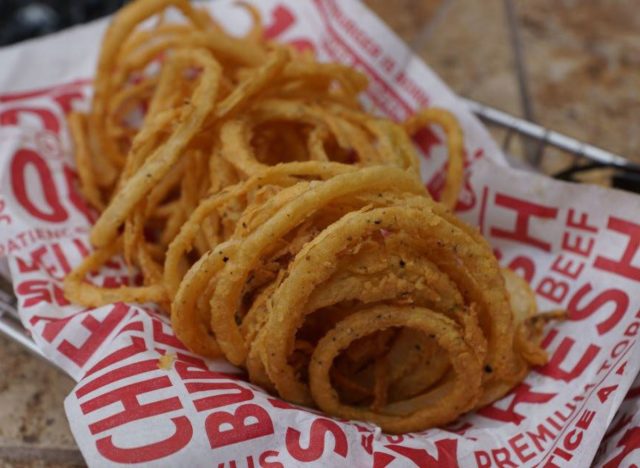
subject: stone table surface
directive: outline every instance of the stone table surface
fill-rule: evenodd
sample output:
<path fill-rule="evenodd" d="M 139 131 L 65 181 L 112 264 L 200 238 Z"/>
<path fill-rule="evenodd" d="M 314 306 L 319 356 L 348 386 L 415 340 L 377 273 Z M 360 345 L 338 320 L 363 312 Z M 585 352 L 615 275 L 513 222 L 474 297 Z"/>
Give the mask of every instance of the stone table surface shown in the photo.
<path fill-rule="evenodd" d="M 640 19 L 637 0 L 383 0 L 364 0 L 459 94 L 523 117 L 640 162 Z M 0 339 L 0 467 L 55 467 L 82 466 L 83 462 L 70 433 L 63 409 L 64 396 L 74 387 L 71 379 L 20 349 L 4 338 Z M 561 157 L 544 161 L 542 169 L 550 173 L 567 163 Z M 514 33 L 520 38 L 521 48 L 515 48 L 512 39 Z"/>
<path fill-rule="evenodd" d="M 398 0 L 363 0 L 390 24 L 435 71 L 459 94 L 500 109 L 636 161 L 640 163 L 640 20 L 638 0 Z M 571 160 L 553 153 L 542 161 L 541 171 L 553 173 L 565 167 Z M 519 38 L 520 47 L 514 47 L 513 34 Z"/>
<path fill-rule="evenodd" d="M 53 367 L 23 350 L 20 346 L 3 337 L 0 338 L 0 467 L 67 467 L 84 465 L 82 457 L 76 446 L 68 426 L 63 407 L 64 398 L 73 388 L 74 381 Z"/>

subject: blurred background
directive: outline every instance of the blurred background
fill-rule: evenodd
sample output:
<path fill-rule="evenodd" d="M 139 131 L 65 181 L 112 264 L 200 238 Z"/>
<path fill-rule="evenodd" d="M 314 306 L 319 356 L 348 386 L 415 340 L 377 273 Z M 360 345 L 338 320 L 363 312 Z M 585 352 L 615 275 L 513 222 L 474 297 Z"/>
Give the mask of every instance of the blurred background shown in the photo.
<path fill-rule="evenodd" d="M 367 4 L 391 25 L 432 68 L 460 95 L 494 107 L 626 157 L 640 163 L 640 0 L 431 0 L 364 0 Z M 547 151 L 538 168 L 548 174 L 557 174 L 576 162 L 563 153 Z M 612 184 L 613 171 L 593 171 L 582 178 L 597 183 Z M 616 185 L 640 190 L 640 177 L 636 174 L 624 174 L 629 180 L 618 180 Z M 522 157 L 522 151 L 532 149 L 514 147 L 511 152 Z"/>
<path fill-rule="evenodd" d="M 30 38 L 43 35 L 63 29 L 73 25 L 89 21 L 111 13 L 124 4 L 127 0 L 0 0 L 0 47 Z"/>
<path fill-rule="evenodd" d="M 458 94 L 605 149 L 640 163 L 640 0 L 362 0 L 401 36 Z M 73 387 L 73 382 L 56 369 L 35 359 L 4 338 L 0 340 L 0 466 L 55 467 L 80 466 L 84 463 L 69 431 L 64 414 L 63 400 Z M 0 46 L 46 34 L 111 13 L 126 1 L 120 0 L 0 0 Z M 514 139 L 509 148 L 511 154 L 551 175 L 585 165 L 568 154 L 548 148 L 541 159 L 530 141 Z M 639 173 L 600 169 L 583 172 L 575 178 L 640 191 Z M 506 131 L 494 127 L 491 132 L 502 142 Z"/>

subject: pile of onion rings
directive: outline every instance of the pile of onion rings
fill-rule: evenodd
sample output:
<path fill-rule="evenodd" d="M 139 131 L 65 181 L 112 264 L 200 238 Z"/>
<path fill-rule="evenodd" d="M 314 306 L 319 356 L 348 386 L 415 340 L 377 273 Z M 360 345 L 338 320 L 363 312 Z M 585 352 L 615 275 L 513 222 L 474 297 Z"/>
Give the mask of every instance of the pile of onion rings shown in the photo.
<path fill-rule="evenodd" d="M 456 119 L 449 112 L 431 107 L 400 124 L 372 114 L 358 100 L 368 81 L 362 74 L 342 64 L 317 62 L 313 56 L 264 39 L 257 10 L 240 2 L 255 22 L 245 37 L 232 37 L 204 11 L 192 7 L 187 0 L 137 0 L 119 11 L 106 33 L 99 59 L 90 112 L 69 114 L 82 194 L 100 215 L 90 234 L 95 250 L 65 279 L 65 294 L 71 301 L 92 307 L 120 301 L 157 303 L 170 313 L 175 332 L 189 349 L 207 357 L 222 357 L 247 371 L 251 380 L 292 403 L 317 407 L 338 417 L 371 421 L 390 434 L 414 431 L 449 423 L 465 412 L 497 400 L 525 377 L 531 366 L 545 363 L 547 358 L 539 344 L 545 321 L 560 314 L 537 314 L 535 297 L 524 280 L 500 267 L 484 237 L 452 214 L 463 179 L 463 136 Z M 439 203 L 430 198 L 420 180 L 418 159 L 411 136 L 430 124 L 440 126 L 447 135 L 449 154 L 447 180 Z M 99 269 L 116 254 L 143 277 L 142 285 L 105 288 L 88 283 L 86 275 Z M 179 10 L 183 20 L 168 22 L 166 9 Z"/>

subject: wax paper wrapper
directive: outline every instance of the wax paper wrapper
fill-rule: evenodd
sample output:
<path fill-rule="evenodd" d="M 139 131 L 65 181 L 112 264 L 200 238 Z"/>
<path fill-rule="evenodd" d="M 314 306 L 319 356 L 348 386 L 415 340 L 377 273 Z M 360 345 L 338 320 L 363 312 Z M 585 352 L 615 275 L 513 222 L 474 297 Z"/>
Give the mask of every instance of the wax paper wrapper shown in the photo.
<path fill-rule="evenodd" d="M 640 443 L 637 389 L 628 393 L 640 366 L 638 338 L 640 323 L 640 199 L 632 195 L 595 187 L 566 184 L 511 169 L 480 123 L 451 92 L 385 25 L 356 0 L 253 0 L 262 13 L 268 37 L 314 50 L 321 59 L 345 62 L 365 72 L 372 80 L 364 102 L 376 111 L 400 120 L 419 107 L 437 105 L 452 110 L 463 125 L 466 142 L 465 184 L 457 208 L 459 215 L 477 226 L 490 239 L 501 262 L 528 278 L 537 293 L 540 309 L 567 308 L 570 320 L 550 327 L 543 342 L 551 357 L 547 365 L 534 371 L 505 398 L 447 427 L 390 437 L 371 424 L 338 420 L 279 400 L 247 382 L 244 375 L 223 361 L 206 361 L 188 352 L 173 334 L 166 317 L 150 306 L 117 303 L 89 311 L 69 303 L 61 291 L 61 280 L 90 250 L 87 233 L 96 214 L 88 210 L 76 188 L 72 149 L 64 117 L 72 107 L 87 108 L 99 43 L 107 23 L 103 21 L 0 51 L 0 256 L 8 260 L 22 321 L 46 356 L 78 382 L 65 404 L 71 428 L 89 466 L 140 464 L 147 466 L 287 467 L 526 466 L 588 466 L 597 454 L 601 466 L 629 466 Z M 443 183 L 446 138 L 437 130 L 423 132 L 415 139 L 422 152 L 424 182 L 437 197 Z M 228 1 L 220 0 L 205 5 L 231 32 L 241 34 L 251 25 L 247 11 Z M 89 279 L 97 284 L 116 286 L 130 280 L 122 261 L 115 258 L 104 270 Z"/>

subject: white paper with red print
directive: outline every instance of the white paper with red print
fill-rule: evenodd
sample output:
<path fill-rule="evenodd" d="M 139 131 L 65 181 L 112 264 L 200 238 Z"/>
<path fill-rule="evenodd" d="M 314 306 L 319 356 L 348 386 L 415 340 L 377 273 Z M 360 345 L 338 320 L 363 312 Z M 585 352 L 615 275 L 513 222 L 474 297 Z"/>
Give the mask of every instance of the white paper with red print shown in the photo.
<path fill-rule="evenodd" d="M 524 274 L 537 292 L 541 309 L 568 308 L 571 321 L 553 326 L 544 340 L 551 357 L 549 364 L 533 371 L 508 397 L 445 428 L 400 436 L 385 436 L 373 425 L 340 421 L 280 401 L 245 381 L 243 375 L 224 361 L 204 361 L 188 352 L 174 336 L 166 319 L 152 307 L 116 304 L 89 311 L 66 302 L 61 290 L 62 277 L 89 252 L 87 233 L 93 216 L 75 189 L 72 150 L 63 115 L 73 106 L 86 107 L 98 48 L 106 22 L 102 21 L 47 38 L 0 50 L 0 256 L 8 259 L 22 320 L 48 358 L 79 382 L 65 402 L 71 428 L 89 465 L 141 464 L 145 466 L 287 467 L 292 466 L 404 467 L 409 466 L 589 466 L 596 456 L 599 467 L 630 466 L 640 458 L 639 380 L 628 394 L 640 366 L 640 197 L 584 185 L 570 185 L 511 169 L 486 131 L 444 84 L 381 23 L 356 0 L 253 0 L 263 13 L 269 37 L 314 49 L 320 58 L 352 64 L 369 75 L 372 85 L 364 100 L 375 109 L 397 119 L 419 107 L 438 104 L 455 112 L 463 125 L 466 138 L 467 176 L 457 212 L 479 227 L 494 245 L 501 262 Z M 445 145 L 442 133 L 423 132 L 417 140 L 424 152 L 423 171 L 427 185 L 436 194 L 442 186 Z M 230 31 L 240 33 L 250 25 L 247 13 L 229 1 L 221 0 L 207 5 Z M 116 258 L 92 282 L 115 286 L 129 281 L 128 272 Z M 158 359 L 166 353 L 174 359 L 169 369 L 160 368 Z"/>
<path fill-rule="evenodd" d="M 640 375 L 632 385 L 612 422 L 608 428 L 593 465 L 598 468 L 635 467 L 639 466 L 639 454 L 635 451 L 640 444 Z"/>

